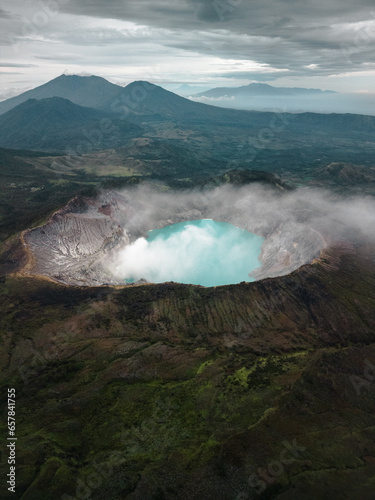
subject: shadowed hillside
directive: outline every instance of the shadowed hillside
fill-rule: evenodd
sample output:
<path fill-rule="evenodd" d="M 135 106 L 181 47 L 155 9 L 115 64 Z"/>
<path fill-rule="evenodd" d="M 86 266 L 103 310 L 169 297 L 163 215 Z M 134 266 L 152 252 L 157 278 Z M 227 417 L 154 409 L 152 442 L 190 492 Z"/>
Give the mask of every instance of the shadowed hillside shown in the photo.
<path fill-rule="evenodd" d="M 208 289 L 176 284 L 137 286 L 124 289 L 65 287 L 42 281 L 7 276 L 1 288 L 2 343 L 1 387 L 15 387 L 17 396 L 18 469 L 17 474 L 19 498 L 26 500 L 80 497 L 83 491 L 93 499 L 223 499 L 313 499 L 372 498 L 374 483 L 374 386 L 371 368 L 375 365 L 374 268 L 369 257 L 374 258 L 373 248 L 341 246 L 330 250 L 317 262 L 284 277 L 254 283 Z"/>
<path fill-rule="evenodd" d="M 39 100 L 32 99 L 25 102 L 0 116 L 0 145 L 9 148 L 65 152 L 69 150 L 82 154 L 93 150 L 104 149 L 121 145 L 128 139 L 142 133 L 142 129 L 135 125 L 119 120 L 114 123 L 110 115 L 104 112 L 74 104 L 69 100 L 57 97 Z"/>

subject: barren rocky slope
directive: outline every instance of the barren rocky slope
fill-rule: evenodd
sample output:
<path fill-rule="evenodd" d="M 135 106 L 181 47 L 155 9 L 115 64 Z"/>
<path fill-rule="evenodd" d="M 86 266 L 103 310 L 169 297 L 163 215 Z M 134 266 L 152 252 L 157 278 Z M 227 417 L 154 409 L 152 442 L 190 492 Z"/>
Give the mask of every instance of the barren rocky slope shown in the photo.
<path fill-rule="evenodd" d="M 255 204 L 248 187 L 182 192 L 176 197 L 143 187 L 118 193 L 107 191 L 94 198 L 76 197 L 46 223 L 9 242 L 3 254 L 0 296 L 1 333 L 0 380 L 4 407 L 7 386 L 16 388 L 17 410 L 17 498 L 23 500 L 89 498 L 96 500 L 258 500 L 332 500 L 373 499 L 375 468 L 375 252 L 373 243 L 356 229 L 350 229 L 307 198 L 261 190 L 262 204 Z M 285 275 L 234 285 L 210 288 L 172 283 L 123 286 L 91 286 L 110 278 L 102 261 L 112 255 L 118 245 L 131 242 L 152 227 L 203 217 L 216 217 L 265 236 L 262 273 Z M 9 472 L 5 453 L 0 462 L 1 474 Z M 297 198 L 299 209 L 291 202 Z"/>
<path fill-rule="evenodd" d="M 17 471 L 18 497 L 24 500 L 67 498 L 119 499 L 287 499 L 332 500 L 373 498 L 375 463 L 374 431 L 375 427 L 375 346 L 374 249 L 369 245 L 341 245 L 325 251 L 319 260 L 288 275 L 252 283 L 207 289 L 200 287 L 172 284 L 138 286 L 115 289 L 108 287 L 69 287 L 33 278 L 5 277 L 0 291 L 2 326 L 1 386 L 16 387 L 17 401 L 18 466 Z M 2 461 L 2 474 L 9 467 Z"/>

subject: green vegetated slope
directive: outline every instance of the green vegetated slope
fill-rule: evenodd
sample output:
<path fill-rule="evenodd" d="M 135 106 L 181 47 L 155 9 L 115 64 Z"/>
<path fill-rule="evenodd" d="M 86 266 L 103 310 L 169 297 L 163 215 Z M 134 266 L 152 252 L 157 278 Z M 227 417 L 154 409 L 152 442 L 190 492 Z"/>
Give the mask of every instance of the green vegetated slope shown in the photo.
<path fill-rule="evenodd" d="M 139 126 L 129 123 L 124 120 L 115 120 L 113 115 L 99 110 L 74 104 L 70 100 L 57 97 L 40 100 L 31 99 L 0 116 L 0 146 L 10 148 L 26 149 L 64 153 L 71 151 L 75 154 L 83 154 L 96 150 L 120 146 L 132 137 L 139 136 L 143 131 Z"/>
<path fill-rule="evenodd" d="M 67 498 L 118 499 L 331 499 L 372 499 L 375 481 L 375 296 L 374 249 L 370 247 L 340 247 L 327 251 L 321 260 L 284 277 L 212 289 L 173 284 L 137 286 L 122 289 L 65 287 L 42 280 L 7 276 L 1 286 L 1 396 L 4 409 L 7 387 L 15 387 L 17 396 L 17 495 L 2 496 L 26 500 Z M 3 477 L 8 467 L 3 453 L 1 467 Z M 1 425 L 6 433 L 4 418 Z"/>
<path fill-rule="evenodd" d="M 32 224 L 34 225 L 43 220 L 50 214 L 65 204 L 78 193 L 93 193 L 98 182 L 95 178 L 88 176 L 83 172 L 75 171 L 72 176 L 70 170 L 61 171 L 47 170 L 39 167 L 41 162 L 49 157 L 40 153 L 27 152 L 0 148 L 0 181 L 1 185 L 0 196 L 0 241 L 4 241 L 15 233 L 26 229 Z M 49 159 L 49 165 L 53 161 Z"/>
<path fill-rule="evenodd" d="M 259 155 L 259 163 L 265 171 L 258 170 L 255 163 L 248 164 L 240 161 L 226 162 L 223 151 L 210 152 L 212 145 L 207 137 L 198 139 L 196 132 L 191 144 L 185 141 L 170 141 L 148 138 L 131 139 L 124 147 L 99 151 L 79 156 L 68 155 L 52 156 L 46 153 L 23 151 L 0 148 L 0 240 L 3 241 L 16 233 L 39 223 L 78 194 L 83 193 L 90 194 L 103 187 L 120 188 L 145 180 L 156 180 L 175 188 L 198 187 L 226 182 L 243 184 L 247 182 L 264 182 L 287 188 L 287 183 L 291 186 L 306 185 L 329 187 L 337 192 L 365 192 L 371 194 L 375 192 L 375 167 L 338 162 L 329 164 L 322 160 L 318 165 L 325 165 L 316 169 L 316 161 L 307 166 L 293 169 L 293 152 L 278 153 L 278 163 L 269 163 Z M 199 146 L 193 141 L 202 141 Z M 230 147 L 226 153 L 231 154 Z M 268 153 L 264 151 L 265 159 Z"/>
<path fill-rule="evenodd" d="M 254 171 L 231 171 L 225 162 L 213 160 L 204 152 L 192 151 L 185 145 L 178 146 L 162 141 L 141 138 L 132 140 L 125 147 L 95 152 L 82 156 L 51 156 L 45 153 L 0 148 L 0 243 L 19 232 L 39 224 L 77 195 L 82 194 L 88 195 L 93 194 L 102 188 L 120 188 L 144 181 L 151 180 L 162 182 L 167 188 L 185 188 L 217 185 L 226 182 L 240 183 L 263 182 L 274 186 L 281 185 L 286 187 L 281 180 L 270 173 Z M 222 171 L 227 172 L 226 177 L 216 175 Z"/>
<path fill-rule="evenodd" d="M 356 187 L 371 194 L 375 192 L 374 145 L 373 134 L 375 118 L 370 116 L 308 113 L 299 114 L 254 112 L 222 109 L 190 101 L 147 82 L 135 82 L 123 88 L 96 77 L 74 77 L 62 76 L 22 95 L 0 103 L 0 142 L 2 146 L 20 149 L 29 148 L 37 151 L 29 153 L 0 149 L 0 233 L 1 241 L 41 220 L 84 189 L 104 186 L 121 187 L 129 182 L 129 177 L 150 177 L 175 186 L 193 186 L 208 178 L 222 175 L 231 170 L 265 171 L 281 176 L 283 180 L 295 186 L 308 184 L 346 190 Z M 340 170 L 331 165 L 345 165 Z"/>

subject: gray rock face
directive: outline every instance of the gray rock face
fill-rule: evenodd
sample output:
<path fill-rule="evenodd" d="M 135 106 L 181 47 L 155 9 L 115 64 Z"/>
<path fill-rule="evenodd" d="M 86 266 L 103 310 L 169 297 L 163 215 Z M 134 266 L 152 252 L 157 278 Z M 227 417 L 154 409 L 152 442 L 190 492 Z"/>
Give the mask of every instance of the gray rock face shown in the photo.
<path fill-rule="evenodd" d="M 287 222 L 280 225 L 271 233 L 267 236 L 262 248 L 260 259 L 263 266 L 253 271 L 250 276 L 257 280 L 269 277 L 273 277 L 285 275 L 318 257 L 320 252 L 326 245 L 325 241 L 322 235 L 314 229 L 305 225 L 291 222 Z"/>
<path fill-rule="evenodd" d="M 29 272 L 33 274 L 43 275 L 52 279 L 69 285 L 88 286 L 103 284 L 116 285 L 125 284 L 109 272 L 108 261 L 114 259 L 118 251 L 142 236 L 147 236 L 147 230 L 160 228 L 174 223 L 205 218 L 210 218 L 238 226 L 265 238 L 260 258 L 263 265 L 252 273 L 251 277 L 257 280 L 287 274 L 318 257 L 320 252 L 326 245 L 325 238 L 314 226 L 315 214 L 301 223 L 289 210 L 278 211 L 268 204 L 257 203 L 243 195 L 232 198 L 230 193 L 220 198 L 217 190 L 207 193 L 193 193 L 173 195 L 166 193 L 135 189 L 121 193 L 106 191 L 95 199 L 75 198 L 65 207 L 54 215 L 46 225 L 27 231 L 24 238 L 32 254 L 32 261 Z"/>
<path fill-rule="evenodd" d="M 116 215 L 119 211 L 126 213 L 127 206 L 120 206 L 117 197 L 103 196 L 94 201 L 74 199 L 63 209 L 56 213 L 46 225 L 32 230 L 26 234 L 25 239 L 33 255 L 33 265 L 32 272 L 47 276 L 58 281 L 73 285 L 85 285 L 100 284 L 107 281 L 111 282 L 111 278 L 108 274 L 103 263 L 109 251 L 117 245 L 129 243 L 129 237 L 117 220 Z"/>

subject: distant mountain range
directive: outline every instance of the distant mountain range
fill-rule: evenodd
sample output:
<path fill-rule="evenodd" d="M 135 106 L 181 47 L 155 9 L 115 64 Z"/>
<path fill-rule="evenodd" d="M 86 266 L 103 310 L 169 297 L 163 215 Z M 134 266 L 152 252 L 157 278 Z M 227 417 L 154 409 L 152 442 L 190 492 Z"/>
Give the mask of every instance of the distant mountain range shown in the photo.
<path fill-rule="evenodd" d="M 187 111 L 186 99 L 149 82 L 136 81 L 124 87 L 109 82 L 103 78 L 95 76 L 84 77 L 75 75 L 62 75 L 44 84 L 0 103 L 0 115 L 12 109 L 18 105 L 30 99 L 35 99 L 39 100 L 54 97 L 59 97 L 70 100 L 74 104 L 109 112 L 120 113 L 143 114 L 151 114 L 174 115 L 178 113 Z M 334 93 L 330 91 L 323 91 L 315 89 L 291 88 L 279 88 L 264 84 L 253 84 L 235 88 L 227 87 L 217 88 L 195 94 L 197 87 L 181 86 L 178 92 L 195 97 L 219 98 L 223 97 L 276 96 L 298 96 L 312 94 L 316 95 Z"/>
<path fill-rule="evenodd" d="M 190 101 L 158 86 L 145 81 L 135 81 L 124 87 L 113 84 L 100 77 L 93 76 L 87 77 L 62 75 L 52 81 L 14 97 L 0 103 L 0 116 L 30 99 L 42 100 L 47 98 L 58 97 L 69 100 L 76 105 L 88 107 L 111 114 L 118 119 L 124 120 L 131 118 L 133 122 L 138 122 L 144 117 L 151 121 L 160 120 L 190 121 L 219 119 L 219 116 L 225 120 L 235 118 L 237 111 L 225 110 Z"/>
<path fill-rule="evenodd" d="M 75 104 L 114 114 L 119 118 L 124 119 L 130 115 L 134 117 L 145 115 L 152 115 L 156 118 L 170 118 L 183 117 L 186 112 L 189 116 L 199 114 L 204 109 L 200 103 L 193 103 L 179 96 L 160 87 L 144 81 L 135 81 L 124 87 L 113 84 L 100 77 L 94 76 L 84 77 L 73 75 L 62 75 L 32 90 L 25 92 L 18 96 L 0 102 L 0 115 L 31 99 L 41 100 L 48 98 L 57 97 L 68 99 Z"/>
<path fill-rule="evenodd" d="M 164 140 L 179 139 L 187 132 L 175 132 L 174 128 L 190 131 L 195 130 L 195 134 L 213 135 L 230 134 L 238 140 L 238 134 L 244 134 L 248 137 L 253 137 L 253 144 L 258 147 L 260 132 L 265 128 L 269 137 L 277 136 L 279 141 L 286 140 L 288 144 L 296 143 L 293 138 L 303 136 L 327 141 L 327 137 L 348 138 L 371 140 L 375 129 L 375 117 L 362 115 L 301 113 L 297 114 L 280 113 L 226 109 L 186 99 L 149 82 L 137 81 L 123 87 L 107 82 L 104 78 L 71 76 L 63 75 L 39 87 L 0 103 L 0 147 L 67 153 L 67 149 L 77 151 L 81 154 L 95 150 L 122 147 L 132 138 L 149 133 Z M 252 92 L 271 92 L 274 88 L 268 85 L 251 84 Z M 308 95 L 309 89 L 282 89 L 288 91 Z M 215 147 L 215 154 L 221 159 L 220 147 Z M 229 154 L 228 148 L 224 151 Z"/>
<path fill-rule="evenodd" d="M 253 83 L 239 87 L 220 87 L 209 90 L 202 90 L 195 93 L 185 94 L 185 96 L 194 101 L 226 108 L 262 111 L 280 110 L 292 113 L 310 112 L 317 113 L 345 113 L 375 115 L 375 94 L 344 94 L 328 90 L 292 87 L 275 87 L 267 84 Z"/>
<path fill-rule="evenodd" d="M 251 84 L 239 87 L 220 87 L 195 94 L 191 97 L 207 97 L 211 98 L 230 97 L 243 97 L 266 96 L 296 96 L 294 97 L 311 95 L 334 94 L 337 92 L 331 91 L 323 91 L 319 89 L 315 89 L 279 87 L 274 87 L 267 84 L 257 83 L 253 83 Z"/>

